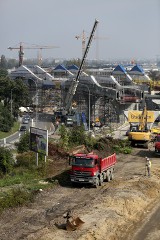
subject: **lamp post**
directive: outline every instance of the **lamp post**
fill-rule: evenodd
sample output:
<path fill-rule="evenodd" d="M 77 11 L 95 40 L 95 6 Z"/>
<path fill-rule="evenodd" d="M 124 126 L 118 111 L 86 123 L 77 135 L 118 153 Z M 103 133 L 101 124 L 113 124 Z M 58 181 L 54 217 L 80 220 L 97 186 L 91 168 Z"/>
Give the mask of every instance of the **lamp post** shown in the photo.
<path fill-rule="evenodd" d="M 91 119 L 90 112 L 90 90 L 88 86 L 84 84 L 80 83 L 78 84 L 85 86 L 88 90 L 88 95 L 89 93 L 88 100 L 89 103 L 87 104 L 89 104 L 88 109 L 88 129 L 90 132 L 90 117 Z"/>
<path fill-rule="evenodd" d="M 35 111 L 36 115 L 36 119 L 35 117 L 36 121 L 37 124 L 37 108 L 38 102 L 38 98 L 37 93 L 38 95 L 37 88 L 37 84 L 35 80 L 31 79 L 35 84 L 36 88 L 36 113 Z"/>
<path fill-rule="evenodd" d="M 12 90 L 11 88 L 11 118 L 13 114 L 13 105 L 12 92 L 16 87 L 15 86 Z"/>

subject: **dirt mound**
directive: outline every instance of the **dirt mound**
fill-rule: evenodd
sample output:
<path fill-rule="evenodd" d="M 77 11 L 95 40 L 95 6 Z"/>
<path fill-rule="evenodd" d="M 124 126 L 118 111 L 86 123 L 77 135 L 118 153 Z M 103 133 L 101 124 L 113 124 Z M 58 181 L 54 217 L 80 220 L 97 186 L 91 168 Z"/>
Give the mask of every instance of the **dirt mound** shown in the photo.
<path fill-rule="evenodd" d="M 69 156 L 67 155 L 69 155 L 67 151 L 66 151 L 61 147 L 57 144 L 49 143 L 48 144 L 48 155 L 53 158 L 62 157 L 60 158 L 67 157 Z"/>

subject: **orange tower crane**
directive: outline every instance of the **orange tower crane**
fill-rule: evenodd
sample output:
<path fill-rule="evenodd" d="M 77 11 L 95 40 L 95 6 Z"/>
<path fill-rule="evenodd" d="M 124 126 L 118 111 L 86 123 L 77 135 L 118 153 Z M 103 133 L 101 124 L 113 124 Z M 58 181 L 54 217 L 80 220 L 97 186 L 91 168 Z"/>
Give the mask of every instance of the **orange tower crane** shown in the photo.
<path fill-rule="evenodd" d="M 40 49 L 38 50 L 42 51 L 42 49 L 47 49 L 60 48 L 57 46 L 44 46 L 34 45 L 27 47 L 23 46 L 23 44 L 21 41 L 20 44 L 18 47 L 8 47 L 9 50 L 15 50 L 15 49 L 19 50 L 19 66 L 23 65 L 24 49 Z M 39 64 L 40 64 L 42 60 L 42 56 L 39 56 Z"/>

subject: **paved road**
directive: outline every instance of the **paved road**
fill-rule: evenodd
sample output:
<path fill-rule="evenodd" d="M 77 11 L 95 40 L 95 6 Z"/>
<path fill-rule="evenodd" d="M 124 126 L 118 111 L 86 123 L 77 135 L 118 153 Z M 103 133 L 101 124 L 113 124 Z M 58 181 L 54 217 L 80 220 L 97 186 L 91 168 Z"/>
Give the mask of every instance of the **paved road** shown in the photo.
<path fill-rule="evenodd" d="M 54 126 L 52 122 L 52 115 L 46 114 L 38 114 L 37 118 L 37 122 L 34 115 L 33 117 L 34 118 L 30 120 L 28 124 L 20 124 L 26 126 L 27 130 L 29 130 L 31 126 L 39 128 L 46 129 L 50 132 L 48 133 L 55 131 Z M 14 143 L 18 141 L 21 135 L 25 133 L 23 132 L 17 132 L 12 135 L 4 139 L 1 139 L 0 142 L 0 146 L 7 146 L 11 148 L 14 148 Z M 22 118 L 19 118 L 19 121 L 22 122 Z"/>
<path fill-rule="evenodd" d="M 126 136 L 126 132 L 129 128 L 129 125 L 128 124 L 124 124 L 115 131 L 114 132 L 114 136 L 112 136 L 116 139 L 126 139 L 127 138 Z"/>

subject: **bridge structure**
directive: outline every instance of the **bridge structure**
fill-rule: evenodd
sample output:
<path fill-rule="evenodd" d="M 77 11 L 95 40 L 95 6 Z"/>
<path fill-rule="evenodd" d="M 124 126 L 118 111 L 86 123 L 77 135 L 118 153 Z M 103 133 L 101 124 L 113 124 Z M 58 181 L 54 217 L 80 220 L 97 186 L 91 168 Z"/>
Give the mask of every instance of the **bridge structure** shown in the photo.
<path fill-rule="evenodd" d="M 120 85 L 114 76 L 112 76 L 106 81 L 107 79 L 102 77 L 97 78 L 93 76 L 82 76 L 79 80 L 78 86 L 75 94 L 73 98 L 73 101 L 76 106 L 78 112 L 84 112 L 88 119 L 89 113 L 90 108 L 91 121 L 95 121 L 95 119 L 99 118 L 103 125 L 113 122 L 123 122 L 124 118 L 123 111 L 130 108 L 134 109 L 139 102 L 141 101 L 142 97 L 142 90 L 140 86 L 135 84 L 124 85 L 124 86 Z M 69 89 L 69 87 L 74 79 L 72 78 L 65 81 L 62 85 L 62 95 L 63 101 L 65 101 L 66 95 Z M 109 80 L 111 83 L 109 88 L 108 86 Z M 129 93 L 135 95 L 129 95 Z M 128 95 L 126 96 L 126 92 Z"/>
<path fill-rule="evenodd" d="M 123 114 L 124 110 L 133 109 L 138 109 L 141 104 L 142 99 L 146 96 L 148 107 L 156 109 L 155 108 L 159 109 L 159 104 L 155 103 L 155 99 L 159 99 L 159 95 L 152 95 L 148 93 L 147 86 L 134 82 L 134 77 L 139 69 L 134 69 L 129 73 L 119 64 L 108 76 L 94 75 L 89 74 L 84 72 L 80 76 L 76 92 L 73 98 L 73 104 L 76 105 L 76 110 L 81 113 L 84 112 L 87 117 L 91 116 L 91 120 L 95 121 L 96 118 L 99 118 L 103 124 L 107 124 L 113 122 L 123 122 L 125 118 Z M 49 74 L 42 68 L 38 66 L 33 67 L 21 66 L 15 71 L 11 75 L 12 79 L 16 79 L 18 77 L 22 78 L 27 83 L 31 83 L 32 88 L 33 86 L 38 91 L 34 91 L 38 96 L 38 102 L 39 108 L 47 107 L 51 107 L 53 109 L 56 105 L 58 109 L 59 108 L 63 108 L 64 102 L 70 86 L 75 78 L 77 69 L 72 70 L 72 68 L 64 69 L 67 74 L 65 79 L 60 79 L 51 74 Z M 137 77 L 142 76 L 145 74 L 142 72 L 138 72 Z M 147 79 L 148 83 L 150 80 L 148 77 Z M 151 100 L 154 98 L 154 101 Z"/>
<path fill-rule="evenodd" d="M 113 122 L 119 123 L 119 122 L 123 123 L 125 121 L 124 112 L 126 110 L 132 109 L 133 110 L 137 110 L 143 107 L 143 102 L 145 97 L 147 106 L 149 110 L 158 110 L 159 106 L 154 99 L 158 99 L 160 97 L 153 95 L 149 94 L 147 85 L 139 84 L 135 83 L 133 79 L 136 75 L 136 70 L 138 76 L 144 76 L 149 83 L 150 81 L 149 77 L 145 73 L 140 71 L 138 67 L 134 67 L 130 75 L 122 66 L 118 66 L 110 75 L 105 77 L 103 76 L 82 75 L 79 80 L 78 86 L 75 94 L 73 98 L 74 106 L 75 104 L 78 112 L 84 112 L 88 118 L 91 114 L 91 120 L 95 121 L 98 117 L 104 125 Z M 69 87 L 74 79 L 72 75 L 67 81 L 63 82 L 62 87 L 62 94 L 63 102 L 68 91 Z"/>

